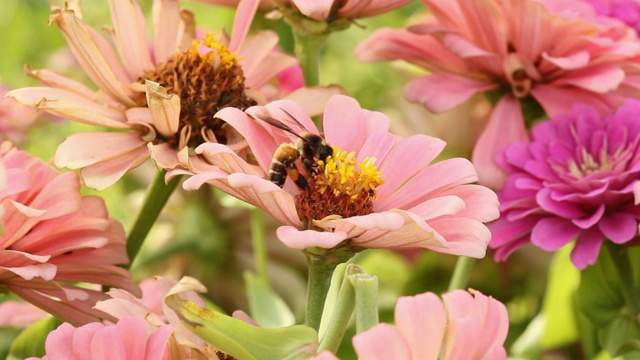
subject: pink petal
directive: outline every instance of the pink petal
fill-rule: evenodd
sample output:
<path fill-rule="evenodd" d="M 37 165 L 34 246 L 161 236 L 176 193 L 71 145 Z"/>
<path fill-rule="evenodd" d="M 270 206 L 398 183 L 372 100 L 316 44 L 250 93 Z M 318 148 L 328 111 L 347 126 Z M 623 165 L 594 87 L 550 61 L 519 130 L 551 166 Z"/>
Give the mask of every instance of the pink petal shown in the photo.
<path fill-rule="evenodd" d="M 297 60 L 293 57 L 289 55 L 281 53 L 276 53 L 271 51 L 268 56 L 261 60 L 251 72 L 246 72 L 244 73 L 246 77 L 245 84 L 248 88 L 258 89 L 274 79 L 280 72 L 297 64 Z M 255 56 L 252 54 L 248 56 Z"/>
<path fill-rule="evenodd" d="M 333 248 L 343 241 L 347 239 L 347 234 L 341 231 L 331 232 L 324 232 L 312 230 L 299 230 L 290 226 L 281 226 L 277 229 L 276 233 L 278 237 L 284 244 L 293 249 L 303 250 L 312 247 L 319 247 L 327 249 Z"/>
<path fill-rule="evenodd" d="M 284 99 L 293 101 L 301 105 L 305 113 L 309 116 L 316 116 L 322 114 L 330 98 L 335 95 L 344 93 L 344 90 L 340 87 L 336 85 L 332 85 L 330 86 L 308 87 L 303 87 L 285 96 Z"/>
<path fill-rule="evenodd" d="M 360 150 L 367 139 L 371 134 L 377 131 L 388 131 L 389 125 L 389 119 L 380 113 L 363 110 L 355 99 L 342 95 L 335 95 L 328 101 L 323 118 L 324 124 L 324 134 L 328 144 L 338 147 L 348 152 Z"/>
<path fill-rule="evenodd" d="M 241 0 L 237 7 L 232 30 L 231 39 L 228 48 L 230 52 L 237 52 L 241 47 L 245 39 L 260 2 L 259 0 Z"/>
<path fill-rule="evenodd" d="M 423 76 L 409 82 L 405 88 L 404 93 L 408 100 L 420 103 L 430 111 L 436 113 L 447 111 L 463 103 L 477 93 L 488 91 L 496 87 L 495 84 L 489 83 L 455 75 L 444 73 L 435 73 Z"/>
<path fill-rule="evenodd" d="M 503 185 L 505 176 L 504 172 L 498 164 L 496 160 L 499 153 L 508 145 L 517 141 L 527 141 L 528 137 L 519 103 L 514 97 L 507 95 L 502 97 L 494 109 L 488 124 L 480 136 L 474 148 L 472 158 L 478 174 L 480 184 L 496 189 L 500 189 Z"/>
<path fill-rule="evenodd" d="M 445 215 L 454 215 L 462 211 L 466 208 L 465 202 L 460 197 L 448 195 L 450 196 L 444 196 L 428 200 L 408 210 L 426 220 Z"/>
<path fill-rule="evenodd" d="M 91 353 L 91 343 L 94 336 L 96 332 L 104 327 L 103 323 L 94 322 L 79 327 L 74 331 L 72 342 L 73 350 L 77 357 L 72 358 L 75 359 L 78 357 L 87 356 Z M 57 358 L 54 357 L 47 351 L 52 360 Z"/>
<path fill-rule="evenodd" d="M 115 326 L 105 326 L 105 327 L 97 331 L 91 343 L 91 353 L 86 355 L 89 358 L 93 360 L 127 359 L 134 359 L 134 357 L 129 357 L 126 350 L 123 337 Z"/>
<path fill-rule="evenodd" d="M 412 359 L 412 354 L 410 346 L 398 328 L 388 324 L 381 323 L 368 330 L 353 337 L 352 341 L 359 358 L 365 360 L 378 360 L 401 359 Z"/>
<path fill-rule="evenodd" d="M 70 323 L 62 323 L 57 329 L 53 331 L 47 336 L 45 344 L 46 353 L 50 359 L 76 359 L 76 355 L 72 347 L 72 341 L 75 329 Z"/>
<path fill-rule="evenodd" d="M 68 137 L 59 145 L 54 158 L 55 165 L 59 167 L 66 167 L 72 169 L 77 169 L 122 156 L 130 152 L 146 148 L 146 141 L 142 140 L 140 134 L 136 132 L 85 132 L 72 134 Z"/>
<path fill-rule="evenodd" d="M 143 146 L 120 156 L 90 165 L 81 169 L 80 173 L 85 185 L 100 191 L 112 185 L 117 181 L 128 171 L 140 165 L 149 158 L 149 152 L 147 148 Z"/>
<path fill-rule="evenodd" d="M 438 232 L 441 237 L 446 240 L 447 248 L 427 247 L 427 248 L 437 252 L 478 258 L 483 258 L 486 254 L 486 249 L 488 244 L 491 239 L 491 233 L 483 223 L 474 219 L 462 218 L 457 218 L 440 218 L 429 221 L 429 225 Z"/>
<path fill-rule="evenodd" d="M 126 317 L 119 320 L 117 324 L 115 325 L 120 333 L 125 350 L 127 355 L 127 359 L 145 359 L 145 354 L 147 339 L 146 321 L 141 317 Z"/>
<path fill-rule="evenodd" d="M 132 76 L 140 75 L 154 67 L 151 61 L 145 17 L 143 12 L 137 1 L 123 0 L 111 0 L 109 3 L 115 35 L 115 42 L 128 70 Z"/>
<path fill-rule="evenodd" d="M 550 117 L 564 113 L 571 113 L 572 106 L 577 103 L 586 103 L 595 108 L 600 113 L 605 113 L 616 107 L 617 103 L 621 103 L 614 93 L 606 95 L 595 93 L 580 88 L 570 87 L 562 87 L 549 84 L 536 84 L 531 91 L 532 95 L 540 104 L 544 109 L 546 114 Z"/>
<path fill-rule="evenodd" d="M 532 230 L 531 237 L 531 242 L 542 249 L 548 251 L 555 251 L 573 240 L 583 231 L 568 220 L 559 218 L 545 218 L 540 220 L 539 220 Z"/>
<path fill-rule="evenodd" d="M 150 335 L 146 345 L 145 354 L 144 360 L 159 360 L 164 359 L 166 355 L 170 352 L 169 345 L 170 336 L 171 336 L 174 329 L 171 325 L 167 325 L 155 330 L 151 335 Z"/>
<path fill-rule="evenodd" d="M 293 2 L 302 14 L 308 17 L 318 21 L 323 21 L 327 19 L 330 11 L 335 0 L 293 0 Z"/>
<path fill-rule="evenodd" d="M 592 66 L 579 70 L 573 71 L 550 84 L 558 86 L 571 85 L 583 89 L 603 94 L 617 89 L 624 80 L 625 78 L 625 72 L 621 69 L 619 65 L 613 64 L 605 64 L 597 66 Z"/>
<path fill-rule="evenodd" d="M 446 328 L 447 316 L 442 302 L 438 296 L 432 293 L 426 293 L 414 296 L 401 297 L 398 301 L 395 308 L 395 321 L 397 327 L 403 335 L 411 350 L 412 355 L 411 359 L 436 359 L 439 355 Z"/>
<path fill-rule="evenodd" d="M 590 60 L 590 56 L 589 52 L 585 51 L 581 51 L 562 57 L 553 57 L 544 52 L 541 57 L 550 62 L 558 67 L 562 69 L 570 70 L 582 68 L 588 65 Z"/>
<path fill-rule="evenodd" d="M 179 38 L 185 30 L 181 30 L 182 20 L 178 0 L 157 0 L 153 2 L 153 49 L 156 63 L 160 63 L 169 59 L 178 50 Z"/>

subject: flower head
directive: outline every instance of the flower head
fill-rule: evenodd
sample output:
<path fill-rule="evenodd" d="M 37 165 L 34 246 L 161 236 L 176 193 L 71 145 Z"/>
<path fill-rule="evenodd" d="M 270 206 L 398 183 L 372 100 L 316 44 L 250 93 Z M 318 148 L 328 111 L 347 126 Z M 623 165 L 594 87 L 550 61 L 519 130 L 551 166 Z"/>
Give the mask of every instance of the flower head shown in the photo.
<path fill-rule="evenodd" d="M 8 89 L 0 83 L 0 142 L 9 141 L 18 144 L 24 141 L 26 133 L 29 127 L 36 123 L 38 116 L 34 110 L 28 107 L 22 105 L 12 99 L 3 97 L 8 91 Z"/>
<path fill-rule="evenodd" d="M 500 98 L 487 125 L 474 148 L 473 160 L 477 167 L 481 183 L 500 189 L 505 178 L 495 159 L 500 150 L 511 142 L 528 139 L 520 102 L 534 102 L 540 105 L 548 116 L 569 111 L 572 104 L 579 102 L 591 103 L 599 112 L 605 112 L 621 104 L 626 96 L 638 94 L 637 78 L 638 68 L 635 58 L 640 52 L 640 43 L 635 32 L 620 22 L 596 22 L 569 15 L 565 12 L 555 13 L 536 0 L 485 0 L 471 1 L 455 0 L 449 1 L 423 0 L 434 15 L 407 30 L 381 29 L 359 46 L 356 51 L 361 61 L 369 61 L 402 59 L 427 69 L 430 73 L 410 82 L 405 89 L 405 95 L 409 100 L 421 103 L 433 112 L 446 111 L 462 103 L 477 93 L 496 92 Z"/>
<path fill-rule="evenodd" d="M 551 120 L 540 123 L 532 128 L 532 143 L 514 143 L 505 149 L 500 160 L 508 175 L 504 189 L 499 192 L 502 217 L 490 226 L 493 236 L 490 246 L 497 249 L 496 258 L 502 260 L 519 247 L 530 242 L 544 250 L 551 251 L 556 250 L 575 239 L 576 243 L 571 254 L 572 261 L 580 270 L 595 262 L 605 238 L 617 244 L 626 243 L 637 237 L 640 209 L 634 202 L 633 186 L 640 178 L 640 128 L 638 121 L 640 102 L 636 100 L 629 100 L 613 113 L 603 117 L 592 107 L 587 105 L 576 105 L 570 114 L 554 116 Z"/>
<path fill-rule="evenodd" d="M 638 32 L 640 31 L 640 1 L 636 0 L 581 0 L 586 3 L 590 4 L 595 12 L 600 15 L 606 16 L 617 19 L 623 22 L 633 28 Z"/>
<path fill-rule="evenodd" d="M 105 324 L 97 322 L 90 323 L 77 328 L 68 323 L 64 323 L 48 335 L 45 344 L 46 355 L 41 358 L 28 358 L 29 360 L 88 359 L 104 358 L 106 354 L 109 358 L 127 360 L 166 360 L 170 359 L 169 339 L 173 329 L 169 324 L 151 331 L 146 327 L 145 320 L 141 317 L 129 316 L 120 320 L 115 324 Z"/>
<path fill-rule="evenodd" d="M 404 138 L 388 133 L 389 119 L 383 114 L 362 109 L 354 99 L 339 94 L 331 98 L 324 111 L 324 140 L 332 149 L 330 156 L 304 155 L 294 162 L 282 157 L 282 147 L 293 148 L 295 143 L 306 145 L 300 138 L 263 120 L 268 119 L 304 133 L 304 137 L 322 139 L 315 125 L 296 103 L 284 100 L 250 108 L 245 113 L 237 109 L 224 109 L 216 115 L 234 127 L 246 138 L 257 165 L 250 164 L 218 144 L 206 143 L 196 149 L 204 161 L 191 163 L 191 177 L 184 182 L 185 189 L 195 189 L 208 183 L 266 211 L 283 225 L 277 230 L 278 237 L 291 248 L 302 249 L 316 247 L 330 249 L 340 245 L 360 248 L 426 248 L 441 252 L 483 258 L 490 235 L 484 223 L 498 217 L 496 195 L 487 188 L 472 183 L 478 179 L 470 161 L 459 158 L 432 163 L 445 146 L 443 141 L 422 134 Z M 286 172 L 277 174 L 287 179 L 282 188 L 265 177 L 278 169 L 278 161 Z M 169 176 L 186 172 L 175 170 Z"/>
<path fill-rule="evenodd" d="M 81 20 L 77 10 L 67 6 L 54 10 L 49 21 L 58 25 L 77 60 L 91 80 L 100 88 L 96 91 L 50 70 L 29 71 L 29 75 L 42 82 L 46 86 L 18 89 L 7 94 L 20 102 L 72 120 L 114 129 L 118 131 L 71 134 L 59 147 L 55 156 L 56 166 L 80 169 L 85 185 L 98 189 L 109 187 L 130 169 L 139 165 L 151 156 L 160 169 L 174 168 L 184 162 L 201 142 L 209 141 L 231 145 L 238 140 L 235 132 L 211 116 L 222 108 L 231 106 L 243 109 L 279 96 L 273 84 L 278 73 L 297 64 L 296 59 L 276 50 L 278 36 L 272 31 L 261 31 L 247 37 L 250 24 L 258 5 L 258 0 L 243 0 L 238 7 L 231 37 L 222 32 L 196 38 L 194 16 L 189 11 L 180 11 L 177 1 L 155 0 L 153 15 L 154 36 L 150 42 L 147 36 L 147 24 L 143 13 L 137 1 L 110 0 L 113 28 L 112 34 L 116 47 Z"/>
<path fill-rule="evenodd" d="M 454 290 L 442 296 L 442 300 L 433 293 L 426 293 L 414 296 L 399 298 L 395 308 L 395 325 L 381 323 L 366 331 L 355 336 L 353 342 L 358 357 L 363 360 L 388 359 L 442 360 L 457 359 L 506 359 L 506 352 L 503 345 L 507 335 L 509 322 L 506 307 L 500 302 L 477 291 Z"/>
<path fill-rule="evenodd" d="M 14 148 L 6 142 L 0 146 L 0 221 L 3 230 L 0 234 L 0 287 L 13 292 L 35 305 L 71 323 L 82 324 L 97 320 L 106 314 L 92 308 L 96 302 L 107 297 L 103 292 L 78 286 L 78 282 L 122 288 L 137 294 L 139 290 L 129 278 L 129 273 L 117 265 L 128 263 L 125 247 L 125 234 L 122 225 L 109 217 L 102 199 L 91 196 L 81 197 L 79 179 L 75 173 L 69 172 L 60 174 L 42 161 Z"/>

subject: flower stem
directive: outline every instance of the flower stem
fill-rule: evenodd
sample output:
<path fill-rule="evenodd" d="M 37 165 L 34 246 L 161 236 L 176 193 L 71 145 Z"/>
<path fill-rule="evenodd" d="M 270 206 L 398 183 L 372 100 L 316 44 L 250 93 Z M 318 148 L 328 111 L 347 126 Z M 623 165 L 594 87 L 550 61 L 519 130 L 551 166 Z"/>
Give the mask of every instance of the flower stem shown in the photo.
<path fill-rule="evenodd" d="M 623 254 L 620 253 L 620 248 L 608 240 L 607 243 L 606 248 L 618 277 L 622 294 L 629 311 L 633 314 L 636 315 L 640 314 L 640 304 L 638 294 L 633 275 L 633 271 L 630 260 L 628 256 L 628 251 Z"/>
<path fill-rule="evenodd" d="M 476 259 L 464 256 L 460 256 L 457 260 L 454 271 L 448 289 L 450 291 L 457 289 L 465 289 L 468 285 L 468 281 Z"/>
<path fill-rule="evenodd" d="M 361 333 L 375 326 L 379 322 L 378 307 L 378 277 L 365 273 L 350 275 L 349 278 L 355 290 L 356 296 L 356 333 Z"/>
<path fill-rule="evenodd" d="M 320 52 L 327 40 L 328 36 L 327 34 L 322 34 L 310 33 L 302 29 L 294 28 L 293 30 L 295 43 L 294 50 L 303 72 L 304 84 L 309 87 L 319 85 L 319 74 Z"/>
<path fill-rule="evenodd" d="M 319 328 L 326 297 L 330 284 L 332 275 L 337 263 L 327 262 L 321 257 L 307 252 L 307 256 L 309 269 L 309 273 L 307 299 L 307 309 L 305 323 L 306 325 L 318 330 Z"/>
<path fill-rule="evenodd" d="M 353 313 L 356 302 L 354 289 L 349 273 L 354 271 L 354 266 L 351 264 L 346 267 L 346 271 L 342 271 L 341 281 L 337 298 L 332 307 L 326 329 L 319 331 L 320 339 L 320 343 L 317 352 L 320 353 L 326 349 L 334 353 L 338 350 L 343 338 Z M 362 270 L 356 266 L 355 269 L 356 272 L 361 272 Z M 337 281 L 334 275 L 333 281 Z M 340 271 L 336 270 L 337 276 Z M 331 303 L 325 306 L 330 307 Z"/>
<path fill-rule="evenodd" d="M 130 260 L 129 267 L 132 265 L 150 229 L 155 222 L 170 196 L 176 188 L 181 177 L 175 177 L 166 185 L 164 179 L 166 171 L 162 171 L 157 173 L 147 193 L 145 200 L 136 220 L 127 238 L 127 254 Z"/>
<path fill-rule="evenodd" d="M 266 285 L 270 284 L 267 270 L 267 258 L 268 258 L 266 249 L 265 234 L 262 210 L 256 207 L 251 210 L 251 228 L 253 248 L 255 266 L 257 274 L 260 279 Z"/>

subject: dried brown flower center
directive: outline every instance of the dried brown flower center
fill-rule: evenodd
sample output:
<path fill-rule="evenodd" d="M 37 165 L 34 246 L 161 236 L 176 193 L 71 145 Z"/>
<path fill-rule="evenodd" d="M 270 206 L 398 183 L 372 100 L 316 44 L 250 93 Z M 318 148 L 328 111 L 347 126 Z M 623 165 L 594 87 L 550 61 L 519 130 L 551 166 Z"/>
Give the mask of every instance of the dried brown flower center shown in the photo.
<path fill-rule="evenodd" d="M 185 146 L 196 147 L 206 141 L 213 141 L 224 144 L 227 140 L 226 134 L 223 128 L 224 122 L 213 117 L 216 112 L 226 107 L 235 107 L 242 110 L 257 104 L 245 94 L 244 76 L 235 56 L 222 44 L 216 40 L 214 34 L 208 34 L 204 39 L 199 41 L 195 40 L 191 48 L 176 54 L 167 62 L 159 65 L 155 69 L 144 74 L 139 78 L 139 82 L 144 83 L 145 79 L 158 83 L 172 93 L 178 95 L 180 99 L 180 106 L 179 127 L 176 134 L 168 138 L 158 134 L 154 143 L 166 142 L 175 148 L 179 147 L 181 135 L 186 138 Z"/>
<path fill-rule="evenodd" d="M 326 162 L 318 161 L 318 165 L 313 174 L 307 174 L 309 187 L 300 191 L 296 198 L 296 204 L 300 218 L 312 229 L 312 220 L 321 220 L 328 216 L 339 216 L 343 218 L 373 213 L 373 202 L 377 197 L 376 188 L 385 182 L 375 165 L 376 158 L 368 158 L 356 165 L 356 157 L 355 152 L 348 153 L 334 146 L 333 155 L 327 158 Z"/>

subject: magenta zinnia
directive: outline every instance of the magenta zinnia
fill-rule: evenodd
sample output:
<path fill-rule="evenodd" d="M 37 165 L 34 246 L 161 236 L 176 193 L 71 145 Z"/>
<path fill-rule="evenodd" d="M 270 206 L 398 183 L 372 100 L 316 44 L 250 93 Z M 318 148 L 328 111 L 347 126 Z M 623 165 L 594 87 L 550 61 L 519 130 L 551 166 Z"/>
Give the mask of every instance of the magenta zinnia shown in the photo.
<path fill-rule="evenodd" d="M 66 321 L 76 324 L 82 324 L 97 320 L 105 314 L 92 308 L 98 301 L 108 297 L 100 291 L 78 286 L 78 282 L 121 288 L 139 294 L 139 289 L 130 279 L 129 272 L 117 265 L 128 263 L 125 247 L 125 234 L 122 225 L 109 217 L 102 199 L 91 196 L 81 197 L 79 176 L 72 172 L 60 174 L 42 161 L 14 148 L 6 142 L 0 146 L 0 232 L 0 288 L 16 293 L 24 299 Z"/>
<path fill-rule="evenodd" d="M 230 38 L 223 32 L 196 39 L 194 17 L 189 11 L 180 11 L 177 1 L 154 1 L 153 40 L 147 38 L 147 21 L 137 1 L 110 0 L 115 46 L 81 20 L 77 11 L 68 7 L 54 10 L 49 22 L 57 24 L 76 58 L 90 79 L 99 87 L 98 92 L 50 70 L 30 71 L 29 75 L 46 85 L 15 90 L 8 95 L 23 103 L 68 119 L 117 130 L 71 134 L 59 147 L 55 156 L 56 166 L 78 169 L 86 185 L 98 189 L 103 189 L 113 184 L 126 172 L 148 159 L 150 154 L 160 169 L 175 168 L 192 154 L 195 147 L 206 141 L 228 144 L 237 140 L 234 132 L 212 116 L 220 109 L 231 105 L 242 109 L 280 97 L 273 84 L 277 74 L 297 64 L 296 59 L 277 50 L 278 37 L 273 31 L 263 31 L 247 36 L 257 6 L 258 0 L 243 0 L 239 6 Z"/>
<path fill-rule="evenodd" d="M 424 248 L 446 253 L 483 258 L 491 234 L 483 223 L 498 217 L 496 194 L 485 187 L 473 184 L 477 179 L 476 171 L 468 160 L 459 158 L 433 162 L 445 147 L 443 140 L 423 135 L 404 138 L 388 133 L 389 119 L 381 113 L 362 109 L 354 99 L 339 94 L 331 98 L 325 109 L 323 119 L 325 141 L 333 147 L 333 156 L 315 163 L 313 173 L 306 173 L 299 160 L 298 167 L 310 186 L 299 189 L 289 177 L 283 189 L 266 179 L 274 153 L 280 144 L 297 142 L 296 137 L 257 119 L 271 117 L 296 129 L 302 126 L 312 133 L 320 133 L 298 104 L 285 100 L 250 108 L 245 112 L 227 107 L 216 115 L 237 129 L 247 140 L 257 163 L 253 166 L 219 144 L 207 143 L 197 148 L 204 162 L 191 163 L 192 176 L 184 182 L 185 189 L 192 190 L 208 183 L 264 210 L 282 224 L 276 234 L 288 246 L 297 249 L 316 247 L 330 249 L 340 245 L 362 248 L 389 248 L 393 249 Z M 176 170 L 171 175 L 186 173 Z"/>
<path fill-rule="evenodd" d="M 490 246 L 497 249 L 496 258 L 502 260 L 519 247 L 530 242 L 544 250 L 554 251 L 576 239 L 571 256 L 572 262 L 581 270 L 595 262 L 604 240 L 623 245 L 637 237 L 640 208 L 634 204 L 633 186 L 640 178 L 640 123 L 638 119 L 640 112 L 640 101 L 629 100 L 615 112 L 603 117 L 592 107 L 585 105 L 576 105 L 570 114 L 557 116 L 534 127 L 531 134 L 532 143 L 516 143 L 506 148 L 502 154 L 501 161 L 508 175 L 504 189 L 499 192 L 501 207 L 501 218 L 490 226 L 493 236 Z"/>
<path fill-rule="evenodd" d="M 601 23 L 554 13 L 537 0 L 423 0 L 433 15 L 406 30 L 381 29 L 356 49 L 360 61 L 370 61 L 403 59 L 426 69 L 431 72 L 410 82 L 405 89 L 405 95 L 409 100 L 421 103 L 432 112 L 447 111 L 471 98 L 474 94 L 492 92 L 497 103 L 490 120 L 474 148 L 473 161 L 477 167 L 481 183 L 497 188 L 502 186 L 504 175 L 497 164 L 495 157 L 509 143 L 528 139 L 520 102 L 525 101 L 538 103 L 549 116 L 570 111 L 571 105 L 580 102 L 591 103 L 601 114 L 618 106 L 629 96 L 638 96 L 638 65 L 635 58 L 640 54 L 640 43 L 635 32 L 620 22 Z"/>

